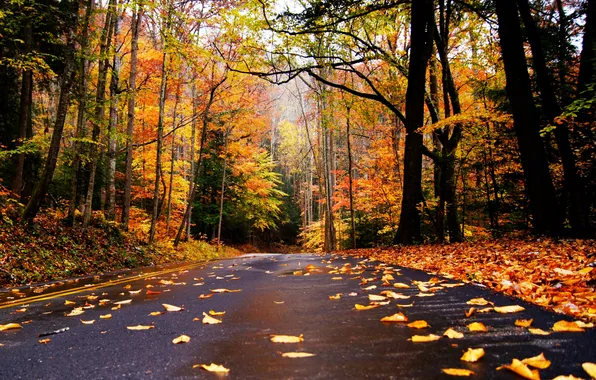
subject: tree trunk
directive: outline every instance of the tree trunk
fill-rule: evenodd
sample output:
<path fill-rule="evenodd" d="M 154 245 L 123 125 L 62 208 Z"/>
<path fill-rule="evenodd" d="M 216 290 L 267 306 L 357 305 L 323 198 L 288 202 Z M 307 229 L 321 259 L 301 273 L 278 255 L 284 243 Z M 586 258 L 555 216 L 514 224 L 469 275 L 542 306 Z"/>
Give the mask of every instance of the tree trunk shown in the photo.
<path fill-rule="evenodd" d="M 221 244 L 221 236 L 222 224 L 223 214 L 225 183 L 226 179 L 227 161 L 228 139 L 229 130 L 227 130 L 224 139 L 225 139 L 224 146 L 224 159 L 223 172 L 221 184 L 220 204 L 219 211 L 218 227 L 217 234 L 217 240 L 218 244 Z"/>
<path fill-rule="evenodd" d="M 197 123 L 196 122 L 197 117 L 196 100 L 196 83 L 195 85 L 196 78 L 193 78 L 192 93 L 192 124 L 190 154 L 190 170 L 189 181 L 188 202 L 192 202 L 192 199 L 190 198 L 195 180 L 195 165 L 194 158 L 195 154 L 196 134 Z M 186 224 L 186 238 L 190 237 L 191 232 L 190 225 L 191 227 L 192 210 L 192 206 L 187 214 L 189 215 L 184 215 L 185 220 L 182 222 Z"/>
<path fill-rule="evenodd" d="M 132 31 L 131 42 L 131 51 L 129 81 L 129 93 L 127 115 L 127 124 L 126 161 L 124 193 L 124 200 L 122 212 L 122 224 L 125 230 L 128 230 L 129 226 L 131 202 L 132 202 L 132 169 L 133 153 L 134 131 L 135 106 L 136 84 L 136 75 L 138 56 L 138 48 L 139 26 L 141 22 L 143 14 L 143 10 L 142 5 L 138 5 L 138 9 L 133 15 L 131 26 Z"/>
<path fill-rule="evenodd" d="M 405 143 L 404 164 L 404 181 L 400 220 L 398 229 L 394 242 L 400 244 L 411 244 L 421 241 L 420 215 L 417 207 L 422 200 L 421 184 L 422 176 L 422 146 L 423 140 L 422 135 L 416 131 L 423 126 L 424 120 L 425 87 L 426 79 L 426 70 L 432 50 L 434 0 L 418 0 L 412 2 L 411 27 L 411 47 L 408 74 L 408 83 L 406 95 L 406 130 L 407 134 Z"/>
<path fill-rule="evenodd" d="M 350 223 L 351 227 L 350 234 L 351 248 L 356 250 L 355 216 L 354 206 L 353 185 L 353 166 L 350 134 L 351 130 L 350 115 L 350 107 L 347 107 L 346 117 L 347 143 L 348 165 L 349 192 Z"/>
<path fill-rule="evenodd" d="M 27 137 L 27 131 L 31 121 L 31 113 L 33 86 L 33 77 L 32 70 L 28 69 L 23 72 L 22 77 L 19 110 L 18 138 L 16 142 L 16 148 L 22 146 Z M 23 189 L 23 183 L 26 154 L 22 152 L 16 156 L 16 163 L 15 174 L 11 185 L 11 189 L 17 199 L 21 199 L 21 193 Z M 32 21 L 28 17 L 24 30 L 24 53 L 27 54 L 32 51 Z"/>
<path fill-rule="evenodd" d="M 60 147 L 60 143 L 70 101 L 70 93 L 74 78 L 73 74 L 75 57 L 75 45 L 76 41 L 75 34 L 78 24 L 79 3 L 75 0 L 72 4 L 71 16 L 72 20 L 66 33 L 66 48 L 64 52 L 64 69 L 62 75 L 62 82 L 60 88 L 60 94 L 52 136 L 45 166 L 40 179 L 32 195 L 21 216 L 20 223 L 31 223 L 39 211 L 40 205 L 47 192 L 55 170 Z"/>
<path fill-rule="evenodd" d="M 107 183 L 108 187 L 107 202 L 107 220 L 115 220 L 115 204 L 116 192 L 115 183 L 116 161 L 116 136 L 118 121 L 119 87 L 119 80 L 121 61 L 118 51 L 114 51 L 112 61 L 112 66 L 110 88 L 110 103 L 108 133 L 108 162 Z M 113 37 L 116 42 L 120 29 L 120 16 L 116 8 L 113 15 Z"/>
<path fill-rule="evenodd" d="M 176 134 L 175 132 L 176 126 L 177 112 L 180 99 L 180 85 L 182 81 L 182 70 L 180 70 L 177 84 L 175 100 L 172 118 L 173 118 L 172 125 L 172 136 L 171 145 L 170 172 L 168 194 L 167 210 L 166 223 L 166 234 L 169 233 L 170 222 L 171 220 L 172 196 L 175 163 L 175 138 Z"/>
<path fill-rule="evenodd" d="M 535 232 L 542 234 L 556 235 L 560 232 L 561 226 L 554 187 L 550 175 L 547 158 L 539 131 L 540 127 L 539 116 L 534 103 L 529 77 L 526 65 L 521 27 L 515 0 L 501 0 L 496 3 L 500 41 L 506 77 L 506 89 L 512 111 L 514 122 L 514 126 L 520 150 L 520 154 Z"/>

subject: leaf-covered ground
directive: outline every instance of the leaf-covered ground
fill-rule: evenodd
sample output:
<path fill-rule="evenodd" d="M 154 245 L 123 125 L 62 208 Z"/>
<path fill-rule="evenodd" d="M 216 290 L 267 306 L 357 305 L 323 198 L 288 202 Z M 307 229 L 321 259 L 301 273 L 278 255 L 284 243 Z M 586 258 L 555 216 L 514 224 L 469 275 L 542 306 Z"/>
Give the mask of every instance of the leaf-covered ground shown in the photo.
<path fill-rule="evenodd" d="M 536 240 L 505 240 L 444 245 L 429 245 L 409 247 L 378 249 L 362 249 L 345 251 L 352 255 L 370 257 L 393 264 L 427 271 L 467 282 L 474 282 L 552 310 L 588 320 L 596 321 L 596 240 L 568 240 L 556 241 L 548 239 Z"/>
<path fill-rule="evenodd" d="M 91 275 L 125 269 L 183 261 L 196 261 L 235 256 L 239 252 L 229 247 L 214 247 L 202 241 L 191 241 L 180 245 L 178 249 L 174 249 L 170 243 L 159 243 L 155 245 L 148 245 L 133 234 L 125 232 L 115 223 L 99 219 L 94 219 L 91 226 L 86 229 L 66 225 L 61 216 L 43 212 L 36 220 L 35 224 L 28 228 L 0 220 L 0 286 L 15 286 L 38 282 L 42 282 L 78 276 Z"/>

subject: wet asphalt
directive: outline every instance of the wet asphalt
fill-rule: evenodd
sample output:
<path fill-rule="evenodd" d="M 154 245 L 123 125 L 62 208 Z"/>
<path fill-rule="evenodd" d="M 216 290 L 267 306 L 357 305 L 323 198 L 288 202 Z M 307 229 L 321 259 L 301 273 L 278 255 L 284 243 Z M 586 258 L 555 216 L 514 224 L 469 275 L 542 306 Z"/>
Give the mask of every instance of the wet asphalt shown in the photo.
<path fill-rule="evenodd" d="M 532 326 L 548 331 L 557 320 L 573 320 L 471 284 L 447 288 L 427 283 L 431 297 L 418 297 L 422 292 L 412 282 L 437 278 L 441 284 L 458 282 L 422 272 L 352 258 L 333 256 L 264 254 L 181 267 L 172 267 L 89 278 L 30 289 L 0 291 L 0 324 L 19 323 L 23 328 L 0 332 L 0 379 L 369 379 L 452 379 L 440 371 L 444 368 L 462 368 L 472 370 L 476 379 L 522 379 L 507 370 L 496 370 L 497 366 L 543 353 L 553 364 L 539 373 L 543 379 L 572 374 L 582 378 L 589 378 L 580 366 L 585 362 L 596 362 L 596 329 L 588 329 L 582 333 L 554 332 L 547 336 L 529 334 L 527 329 L 513 325 L 516 319 L 534 319 Z M 526 309 L 516 314 L 478 313 L 466 318 L 467 300 L 482 297 L 498 306 L 521 305 Z M 355 311 L 355 304 L 369 305 L 368 294 L 377 294 L 389 289 L 410 299 L 391 299 L 389 303 L 370 310 Z M 434 342 L 414 343 L 408 340 L 414 335 L 441 334 L 450 327 L 465 334 L 463 339 L 442 338 Z M 402 311 L 410 321 L 425 320 L 431 327 L 417 331 L 403 323 L 382 323 L 379 319 Z M 459 359 L 467 348 L 484 348 L 486 355 L 474 364 Z M 270 334 L 303 335 L 304 342 L 284 344 L 270 342 Z M 201 319 L 211 310 L 225 313 L 220 324 L 202 324 Z M 218 363 L 231 371 L 226 374 L 214 374 L 193 365 Z M 393 273 L 394 281 L 410 285 L 406 290 L 382 285 L 383 273 Z M 468 332 L 467 324 L 480 321 L 487 326 L 488 332 Z M 308 358 L 287 358 L 280 355 L 286 352 L 308 352 L 316 355 Z M 189 343 L 175 344 L 171 340 L 183 334 L 190 337 Z M 182 311 L 166 312 L 162 303 L 183 307 Z M 155 326 L 149 330 L 133 331 L 126 327 L 135 325 Z M 85 313 L 75 316 L 65 316 L 78 306 Z M 217 289 L 237 290 L 237 292 L 213 293 Z M 115 310 L 116 302 L 131 300 Z M 110 319 L 100 319 L 107 314 L 113 315 Z M 364 290 L 375 284 L 377 289 Z M 339 293 L 339 299 L 328 298 Z M 157 310 L 165 313 L 151 316 Z M 47 344 L 38 341 L 50 338 Z"/>

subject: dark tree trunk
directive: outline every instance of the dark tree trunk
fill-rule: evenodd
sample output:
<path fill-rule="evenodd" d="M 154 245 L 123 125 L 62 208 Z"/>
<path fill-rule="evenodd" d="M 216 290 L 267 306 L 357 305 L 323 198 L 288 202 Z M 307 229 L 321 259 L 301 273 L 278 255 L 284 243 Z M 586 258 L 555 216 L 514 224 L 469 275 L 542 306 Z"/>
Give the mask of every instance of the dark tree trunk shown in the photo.
<path fill-rule="evenodd" d="M 108 123 L 108 165 L 107 178 L 106 180 L 108 189 L 107 194 L 107 220 L 115 220 L 115 207 L 116 189 L 115 184 L 116 162 L 116 135 L 118 123 L 119 85 L 119 80 L 121 61 L 118 50 L 113 52 L 111 72 L 110 91 L 109 125 Z M 116 41 L 120 31 L 120 15 L 118 9 L 114 9 L 113 18 L 113 37 Z"/>
<path fill-rule="evenodd" d="M 408 84 L 406 96 L 406 130 L 407 134 L 405 142 L 404 167 L 404 181 L 400 220 L 398 229 L 395 239 L 395 243 L 402 244 L 411 244 L 421 241 L 420 215 L 417 207 L 422 200 L 421 184 L 422 156 L 422 135 L 416 131 L 423 126 L 424 120 L 425 87 L 426 79 L 426 71 L 432 48 L 434 0 L 418 0 L 412 2 L 411 27 L 411 46 L 408 77 Z"/>
<path fill-rule="evenodd" d="M 64 55 L 64 70 L 62 74 L 62 82 L 60 88 L 60 94 L 52 136 L 46 163 L 39 182 L 36 187 L 21 216 L 21 223 L 28 223 L 32 222 L 39 210 L 41 203 L 47 192 L 55 170 L 59 152 L 62 134 L 70 101 L 70 94 L 72 85 L 74 80 L 73 76 L 75 56 L 75 33 L 78 22 L 78 14 L 79 10 L 78 1 L 72 1 L 71 22 L 68 28 L 66 39 L 67 44 Z"/>
<path fill-rule="evenodd" d="M 351 130 L 350 115 L 350 107 L 348 106 L 346 111 L 346 127 L 347 143 L 348 165 L 349 191 L 350 224 L 351 228 L 350 233 L 351 248 L 356 250 L 356 243 L 355 220 L 354 202 L 353 187 L 353 165 L 350 134 Z"/>
<path fill-rule="evenodd" d="M 520 155 L 530 207 L 533 219 L 533 226 L 536 233 L 554 235 L 560 233 L 561 225 L 554 186 L 551 179 L 546 155 L 540 133 L 540 119 L 534 103 L 525 57 L 521 27 L 515 0 L 501 0 L 496 3 L 500 41 L 506 77 L 506 89 L 514 120 L 514 128 L 516 133 L 520 151 Z"/>

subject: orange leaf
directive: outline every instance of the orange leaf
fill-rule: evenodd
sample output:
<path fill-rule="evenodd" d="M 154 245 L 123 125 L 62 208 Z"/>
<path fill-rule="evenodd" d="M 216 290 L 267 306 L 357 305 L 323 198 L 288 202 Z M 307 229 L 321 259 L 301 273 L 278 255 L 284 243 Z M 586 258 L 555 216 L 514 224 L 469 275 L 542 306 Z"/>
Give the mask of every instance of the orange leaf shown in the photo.
<path fill-rule="evenodd" d="M 522 327 L 528 327 L 532 324 L 533 320 L 533 319 L 526 320 L 520 319 L 519 319 L 515 321 L 515 326 Z"/>
<path fill-rule="evenodd" d="M 16 323 L 7 323 L 9 324 L 1 325 L 0 326 L 0 332 L 15 329 L 19 329 L 23 327 L 20 324 Z"/>
<path fill-rule="evenodd" d="M 431 334 L 427 335 L 415 335 L 408 339 L 415 343 L 422 342 L 427 342 L 439 340 L 441 337 L 437 335 Z"/>
<path fill-rule="evenodd" d="M 383 317 L 381 320 L 381 322 L 407 322 L 408 320 L 408 318 L 402 313 L 397 313 L 390 316 Z"/>
<path fill-rule="evenodd" d="M 537 370 L 531 370 L 523 363 L 517 359 L 513 359 L 511 364 L 502 366 L 497 368 L 498 370 L 504 368 L 508 369 L 527 379 L 534 380 L 540 380 L 539 374 Z"/>
<path fill-rule="evenodd" d="M 462 339 L 464 336 L 464 334 L 456 331 L 454 329 L 450 328 L 444 332 L 443 336 L 446 336 L 451 339 Z"/>
<path fill-rule="evenodd" d="M 50 338 L 46 338 L 44 339 L 40 339 L 39 342 L 41 344 L 46 344 L 50 342 Z"/>
<path fill-rule="evenodd" d="M 409 327 L 417 329 L 421 329 L 425 328 L 430 327 L 426 321 L 422 320 L 419 320 L 412 322 L 407 325 Z"/>
<path fill-rule="evenodd" d="M 470 299 L 469 301 L 465 302 L 470 305 L 483 306 L 485 306 L 489 304 L 489 301 L 488 301 L 483 298 L 473 298 L 475 299 Z"/>
<path fill-rule="evenodd" d="M 194 365 L 193 368 L 195 368 L 199 367 L 205 370 L 210 372 L 223 373 L 228 373 L 230 370 L 221 365 L 218 365 L 214 363 L 212 363 L 209 365 L 204 364 L 198 365 Z"/>
<path fill-rule="evenodd" d="M 483 323 L 479 322 L 474 322 L 468 325 L 468 327 L 469 331 L 474 332 L 486 332 L 488 331 L 486 327 Z"/>
<path fill-rule="evenodd" d="M 375 304 L 371 305 L 367 305 L 355 304 L 355 309 L 358 310 L 368 310 L 376 308 L 380 306 L 381 305 Z"/>
<path fill-rule="evenodd" d="M 528 330 L 531 334 L 538 335 L 550 335 L 550 332 L 548 332 L 538 328 L 528 328 Z"/>
<path fill-rule="evenodd" d="M 580 327 L 574 322 L 570 322 L 563 320 L 556 322 L 553 327 L 552 330 L 558 332 L 581 332 L 585 331 L 584 329 Z"/>
<path fill-rule="evenodd" d="M 548 368 L 551 364 L 551 362 L 545 358 L 543 353 L 541 353 L 541 354 L 534 357 L 523 359 L 522 362 L 523 363 L 538 369 L 544 369 Z"/>
<path fill-rule="evenodd" d="M 146 295 L 154 295 L 161 294 L 161 291 L 159 291 L 147 290 L 146 293 Z"/>
<path fill-rule="evenodd" d="M 460 359 L 460 360 L 468 362 L 475 362 L 477 361 L 485 355 L 485 352 L 483 348 L 474 349 L 472 348 L 468 348 L 468 350 L 464 353 Z"/>
<path fill-rule="evenodd" d="M 304 338 L 302 334 L 299 336 L 279 335 L 271 335 L 270 340 L 275 343 L 299 343 L 304 341 Z"/>
<path fill-rule="evenodd" d="M 441 371 L 448 375 L 455 376 L 460 376 L 465 377 L 473 375 L 475 373 L 472 371 L 467 369 L 453 368 L 445 368 Z"/>

